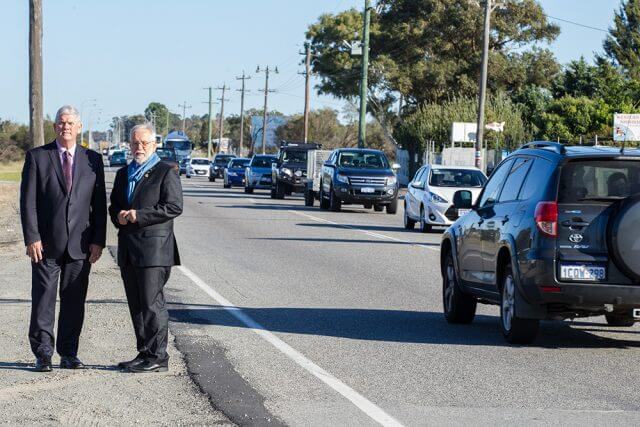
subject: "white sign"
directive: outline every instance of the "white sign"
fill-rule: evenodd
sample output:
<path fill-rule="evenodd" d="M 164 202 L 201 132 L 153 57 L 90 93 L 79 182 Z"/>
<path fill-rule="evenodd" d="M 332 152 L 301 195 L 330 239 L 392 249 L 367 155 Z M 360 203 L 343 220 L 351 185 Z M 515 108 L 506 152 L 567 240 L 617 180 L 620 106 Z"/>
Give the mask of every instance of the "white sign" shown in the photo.
<path fill-rule="evenodd" d="M 613 137 L 614 141 L 640 141 L 640 114 L 614 114 Z"/>
<path fill-rule="evenodd" d="M 453 145 L 457 142 L 476 142 L 477 123 L 454 122 L 452 124 L 451 137 L 451 141 Z"/>

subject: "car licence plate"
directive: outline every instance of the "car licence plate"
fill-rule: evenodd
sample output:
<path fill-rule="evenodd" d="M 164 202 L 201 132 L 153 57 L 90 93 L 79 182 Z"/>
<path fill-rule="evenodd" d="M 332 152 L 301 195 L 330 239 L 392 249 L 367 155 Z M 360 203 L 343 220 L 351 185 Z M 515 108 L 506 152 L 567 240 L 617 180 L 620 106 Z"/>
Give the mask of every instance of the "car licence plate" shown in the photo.
<path fill-rule="evenodd" d="M 361 187 L 361 192 L 364 193 L 374 193 L 375 191 L 375 189 L 371 187 L 363 187 L 362 189 Z"/>
<path fill-rule="evenodd" d="M 465 215 L 471 211 L 471 209 L 458 209 L 458 217 L 461 217 Z"/>
<path fill-rule="evenodd" d="M 560 276 L 561 280 L 582 281 L 594 281 L 605 280 L 606 276 L 606 268 L 601 266 L 570 264 L 560 264 Z"/>
<path fill-rule="evenodd" d="M 200 175 L 204 175 L 205 173 L 205 171 L 197 170 L 196 169 L 196 174 Z"/>

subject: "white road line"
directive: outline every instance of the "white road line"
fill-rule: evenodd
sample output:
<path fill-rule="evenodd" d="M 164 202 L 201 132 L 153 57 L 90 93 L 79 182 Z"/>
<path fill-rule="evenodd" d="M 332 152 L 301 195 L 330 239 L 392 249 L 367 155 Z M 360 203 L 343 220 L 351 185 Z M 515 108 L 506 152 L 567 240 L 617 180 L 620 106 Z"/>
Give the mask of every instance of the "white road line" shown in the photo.
<path fill-rule="evenodd" d="M 260 325 L 241 309 L 230 302 L 217 292 L 185 266 L 177 266 L 180 271 L 232 315 L 290 359 L 346 398 L 373 420 L 384 426 L 402 426 L 402 424 L 372 402 L 319 366 Z"/>
<path fill-rule="evenodd" d="M 335 222 L 322 218 L 309 215 L 303 212 L 292 210 L 287 211 L 304 217 L 305 217 L 314 221 L 336 225 L 340 227 L 353 230 L 375 238 L 383 239 L 410 244 L 419 247 L 436 251 L 440 251 L 439 247 L 434 247 L 422 244 L 415 243 L 396 238 L 382 234 L 372 232 L 347 225 Z"/>

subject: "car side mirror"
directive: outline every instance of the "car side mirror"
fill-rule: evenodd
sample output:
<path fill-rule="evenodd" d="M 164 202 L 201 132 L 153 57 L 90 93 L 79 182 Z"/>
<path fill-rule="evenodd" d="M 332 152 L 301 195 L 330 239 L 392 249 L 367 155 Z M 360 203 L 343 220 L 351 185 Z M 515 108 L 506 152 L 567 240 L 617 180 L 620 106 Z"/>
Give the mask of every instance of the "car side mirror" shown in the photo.
<path fill-rule="evenodd" d="M 472 195 L 471 191 L 467 190 L 460 190 L 454 193 L 453 200 L 453 204 L 455 208 L 460 209 L 472 209 Z"/>
<path fill-rule="evenodd" d="M 397 171 L 401 169 L 401 165 L 397 163 L 393 163 L 391 167 L 392 170 Z"/>
<path fill-rule="evenodd" d="M 324 166 L 331 167 L 334 165 L 329 161 L 325 161 L 324 164 Z"/>
<path fill-rule="evenodd" d="M 412 183 L 411 186 L 416 189 L 424 189 L 424 186 L 422 182 L 420 181 L 416 181 Z"/>

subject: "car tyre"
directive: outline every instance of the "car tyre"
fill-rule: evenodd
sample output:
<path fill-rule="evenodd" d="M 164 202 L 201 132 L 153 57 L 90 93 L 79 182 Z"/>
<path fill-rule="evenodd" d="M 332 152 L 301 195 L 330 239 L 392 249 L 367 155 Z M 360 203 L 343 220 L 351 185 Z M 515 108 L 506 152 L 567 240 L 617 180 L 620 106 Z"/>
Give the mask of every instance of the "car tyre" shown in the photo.
<path fill-rule="evenodd" d="M 319 201 L 320 209 L 324 210 L 328 210 L 329 208 L 329 200 L 326 199 L 325 194 L 323 189 L 323 185 L 324 184 L 320 183 L 320 192 Z"/>
<path fill-rule="evenodd" d="M 627 315 L 605 314 L 606 321 L 609 326 L 624 327 L 632 327 L 635 323 L 635 319 L 632 317 Z"/>
<path fill-rule="evenodd" d="M 342 203 L 342 202 L 335 194 L 332 187 L 330 188 L 329 201 L 329 209 L 334 212 L 338 212 L 341 211 Z"/>
<path fill-rule="evenodd" d="M 379 212 L 383 211 L 384 207 L 385 206 L 379 205 L 375 204 L 377 205 L 373 205 L 373 208 L 375 212 Z"/>
<path fill-rule="evenodd" d="M 371 203 L 366 203 L 363 205 L 364 209 L 371 209 L 373 206 L 373 204 Z"/>
<path fill-rule="evenodd" d="M 285 190 L 283 185 L 282 185 L 278 182 L 276 182 L 276 190 L 275 188 L 276 195 L 276 199 L 285 199 Z"/>
<path fill-rule="evenodd" d="M 540 320 L 536 319 L 524 319 L 517 316 L 516 311 L 516 295 L 517 289 L 511 266 L 508 263 L 505 267 L 502 281 L 501 292 L 500 315 L 500 327 L 503 335 L 508 343 L 515 344 L 529 344 L 534 341 L 538 332 Z"/>
<path fill-rule="evenodd" d="M 408 216 L 407 208 L 405 202 L 404 207 L 404 211 L 403 218 L 404 228 L 408 230 L 413 230 L 415 226 L 416 221 L 412 219 Z"/>
<path fill-rule="evenodd" d="M 252 194 L 254 191 L 255 190 L 251 187 L 245 187 L 244 190 L 244 192 L 248 194 Z"/>
<path fill-rule="evenodd" d="M 270 194 L 270 198 L 272 199 L 276 199 L 276 192 L 275 188 L 271 188 Z"/>
<path fill-rule="evenodd" d="M 386 206 L 386 213 L 389 214 L 396 214 L 397 212 L 398 202 L 397 198 L 394 198 L 391 203 Z"/>
<path fill-rule="evenodd" d="M 424 207 L 421 207 L 420 214 L 420 231 L 423 233 L 431 233 L 433 229 L 432 225 L 427 223 L 425 215 Z"/>
<path fill-rule="evenodd" d="M 223 184 L 223 186 L 226 190 L 227 189 L 231 188 L 231 184 Z"/>
<path fill-rule="evenodd" d="M 444 315 L 447 322 L 454 324 L 470 324 L 474 319 L 477 307 L 477 302 L 476 298 L 466 294 L 461 291 L 457 280 L 452 253 L 450 250 L 446 256 L 442 267 L 443 287 L 442 291 Z"/>
<path fill-rule="evenodd" d="M 314 204 L 314 192 L 310 190 L 306 190 L 308 191 L 305 191 L 305 206 L 310 207 L 312 207 Z"/>

